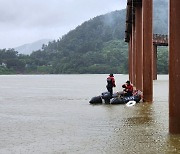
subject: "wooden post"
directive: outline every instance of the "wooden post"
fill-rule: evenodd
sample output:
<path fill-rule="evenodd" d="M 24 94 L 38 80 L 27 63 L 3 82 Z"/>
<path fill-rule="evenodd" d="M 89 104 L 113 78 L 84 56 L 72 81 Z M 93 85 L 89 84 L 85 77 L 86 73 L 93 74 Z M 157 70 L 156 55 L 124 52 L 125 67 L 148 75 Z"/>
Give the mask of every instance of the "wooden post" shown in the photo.
<path fill-rule="evenodd" d="M 180 41 L 180 16 L 180 0 L 170 0 L 170 25 L 169 23 L 170 26 L 169 31 L 170 29 L 169 38 L 169 132 L 173 134 L 180 134 L 180 98 L 179 100 L 180 92 L 180 67 L 180 45 L 179 47 Z"/>
<path fill-rule="evenodd" d="M 153 100 L 153 84 L 152 67 L 152 51 L 153 41 L 152 24 L 152 18 L 153 0 L 142 0 L 143 17 L 143 101 L 148 102 L 152 102 Z"/>

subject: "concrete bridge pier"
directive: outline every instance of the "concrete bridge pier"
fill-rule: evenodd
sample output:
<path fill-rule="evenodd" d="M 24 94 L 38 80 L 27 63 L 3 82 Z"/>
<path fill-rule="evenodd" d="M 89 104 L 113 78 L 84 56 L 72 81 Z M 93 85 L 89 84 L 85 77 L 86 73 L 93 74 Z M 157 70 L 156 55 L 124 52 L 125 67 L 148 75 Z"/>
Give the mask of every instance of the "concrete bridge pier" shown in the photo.
<path fill-rule="evenodd" d="M 129 56 L 128 54 L 129 60 L 129 67 L 128 65 L 129 71 L 129 79 L 131 82 L 132 84 L 132 36 L 130 35 L 128 46 L 129 46 L 129 54 L 128 52 Z"/>
<path fill-rule="evenodd" d="M 127 0 L 127 7 L 126 26 L 125 41 L 129 43 L 129 78 L 130 80 L 136 88 L 141 90 L 142 92 L 143 90 L 143 97 L 145 102 L 152 102 L 153 100 L 153 73 L 152 64 L 153 56 L 152 58 L 153 44 L 152 22 L 152 4 L 153 0 Z"/>
<path fill-rule="evenodd" d="M 137 41 L 136 42 L 136 49 L 135 47 L 136 53 L 135 57 L 136 59 L 136 88 L 142 91 L 143 91 L 143 81 L 142 83 L 143 79 L 143 59 L 142 42 L 142 3 L 140 3 L 136 5 L 135 10 L 135 28 L 136 36 L 135 36 Z"/>
<path fill-rule="evenodd" d="M 136 87 L 136 41 L 137 43 L 136 38 L 135 25 L 134 26 L 135 21 L 133 19 L 132 32 L 132 82 L 135 87 Z"/>
<path fill-rule="evenodd" d="M 168 46 L 168 40 L 167 36 L 155 34 L 153 39 L 152 26 L 153 0 L 127 0 L 127 11 L 126 26 L 125 41 L 129 43 L 129 73 L 131 82 L 139 89 L 143 90 L 143 102 L 153 102 L 153 79 L 157 79 L 157 46 Z M 170 4 L 170 11 L 169 18 L 170 16 L 169 25 L 170 25 L 169 30 L 170 30 L 169 35 L 169 132 L 173 134 L 180 134 L 180 98 L 179 100 L 180 92 L 180 32 L 180 0 L 169 0 Z"/>
<path fill-rule="evenodd" d="M 170 20 L 169 26 L 170 24 L 169 31 L 170 29 L 169 38 L 169 129 L 170 133 L 175 134 L 180 134 L 180 19 L 180 0 L 170 0 L 170 18 L 169 22 Z"/>
<path fill-rule="evenodd" d="M 144 102 L 152 102 L 153 100 L 153 85 L 152 64 L 152 60 L 153 42 L 153 30 L 152 26 L 153 8 L 153 0 L 142 0 L 142 7 L 143 15 L 142 13 L 143 35 L 143 56 L 143 96 Z"/>

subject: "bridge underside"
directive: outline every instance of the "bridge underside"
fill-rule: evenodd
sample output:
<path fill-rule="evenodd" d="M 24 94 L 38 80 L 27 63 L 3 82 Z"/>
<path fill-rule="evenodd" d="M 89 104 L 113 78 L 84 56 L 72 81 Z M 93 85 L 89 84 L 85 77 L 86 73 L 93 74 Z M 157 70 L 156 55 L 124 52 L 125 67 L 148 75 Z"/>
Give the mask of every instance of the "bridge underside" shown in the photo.
<path fill-rule="evenodd" d="M 180 79 L 180 68 L 179 70 L 180 62 L 180 45 L 179 47 L 180 39 L 180 0 L 170 0 L 170 18 L 169 23 L 170 27 L 169 42 L 168 40 L 167 36 L 164 36 L 156 34 L 153 35 L 152 25 L 153 5 L 153 0 L 127 0 L 126 26 L 125 36 L 125 40 L 129 45 L 129 78 L 135 87 L 143 91 L 143 101 L 148 102 L 153 102 L 153 79 L 157 79 L 157 71 L 156 67 L 157 55 L 157 46 L 168 46 L 168 42 L 169 44 L 169 129 L 170 133 L 180 133 L 180 101 L 178 97 L 180 96 L 180 85 L 179 87 Z"/>

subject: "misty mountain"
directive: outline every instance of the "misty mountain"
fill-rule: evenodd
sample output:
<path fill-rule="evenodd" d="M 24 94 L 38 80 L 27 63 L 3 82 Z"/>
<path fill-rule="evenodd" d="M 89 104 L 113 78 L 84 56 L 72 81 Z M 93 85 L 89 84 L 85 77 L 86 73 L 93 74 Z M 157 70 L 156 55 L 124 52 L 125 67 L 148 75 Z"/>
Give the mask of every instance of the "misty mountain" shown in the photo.
<path fill-rule="evenodd" d="M 55 73 L 105 73 L 110 72 L 123 73 L 127 73 L 127 58 L 128 53 L 127 49 L 127 45 L 124 41 L 125 30 L 126 14 L 126 9 L 118 11 L 114 11 L 110 13 L 104 15 L 98 16 L 90 20 L 85 22 L 81 25 L 76 28 L 65 35 L 59 40 L 50 43 L 43 49 L 44 53 L 52 56 L 46 56 L 46 61 L 52 64 L 53 68 L 52 72 Z M 154 18 L 153 16 L 154 33 L 164 34 L 168 33 L 168 0 L 155 0 L 153 4 L 154 6 Z M 34 53 L 34 57 L 37 54 L 37 60 L 40 53 Z M 167 67 L 163 65 L 164 69 Z M 47 58 L 51 57 L 51 59 Z"/>
<path fill-rule="evenodd" d="M 50 50 L 56 50 L 60 51 L 63 50 L 63 52 L 67 51 L 74 52 L 72 51 L 80 52 L 95 51 L 101 48 L 105 42 L 118 39 L 119 40 L 123 40 L 125 36 L 126 11 L 125 8 L 124 10 L 116 11 L 111 12 L 104 15 L 98 16 L 90 20 L 85 22 L 74 30 L 71 31 L 65 35 L 59 40 L 49 44 L 45 50 L 45 51 Z M 164 34 L 168 34 L 168 0 L 154 0 L 153 5 L 153 33 Z"/>
<path fill-rule="evenodd" d="M 18 47 L 15 47 L 14 49 L 19 52 L 19 53 L 28 55 L 32 53 L 34 51 L 38 51 L 36 50 L 42 49 L 42 45 L 44 44 L 47 45 L 50 41 L 51 43 L 52 39 L 43 39 L 41 40 L 35 41 L 35 42 L 22 45 Z"/>
<path fill-rule="evenodd" d="M 74 30 L 71 31 L 65 35 L 64 35 L 60 41 L 54 42 L 57 45 L 50 44 L 49 48 L 58 47 L 62 47 L 65 51 L 68 47 L 68 49 L 73 48 L 72 50 L 78 50 L 76 51 L 87 49 L 86 46 L 91 46 L 94 51 L 93 46 L 99 47 L 102 42 L 106 42 L 114 39 L 118 39 L 123 40 L 124 38 L 125 26 L 126 14 L 126 10 L 124 9 L 125 10 L 115 11 L 104 15 L 98 16 L 90 20 L 85 22 Z M 153 23 L 154 33 L 164 34 L 168 34 L 168 0 L 154 0 L 153 3 Z M 20 46 L 15 48 L 19 53 L 28 54 L 32 53 L 32 51 L 36 51 L 40 49 L 41 49 L 43 44 L 49 44 L 47 43 L 53 40 L 48 39 L 44 39 L 36 42 L 31 43 Z M 75 49 L 78 45 L 80 48 Z M 75 47 L 73 47 L 73 44 L 76 44 Z"/>
<path fill-rule="evenodd" d="M 7 54 L 13 57 L 1 62 L 7 63 L 7 68 L 27 73 L 51 73 L 55 74 L 70 73 L 121 73 L 123 74 L 128 72 L 128 44 L 124 42 L 125 33 L 126 13 L 126 9 L 118 11 L 114 11 L 103 15 L 98 16 L 86 21 L 57 40 L 52 41 L 45 45 L 42 50 L 38 50 L 33 52 L 28 56 L 21 55 L 18 57 L 14 51 L 1 51 L 8 58 Z M 168 0 L 155 0 L 153 4 L 154 4 L 154 18 L 153 16 L 154 33 L 164 34 L 168 34 L 168 4 Z M 161 48 L 158 52 L 158 73 L 167 73 L 168 63 L 167 59 L 168 55 L 167 49 Z M 21 63 L 21 67 L 19 67 Z"/>

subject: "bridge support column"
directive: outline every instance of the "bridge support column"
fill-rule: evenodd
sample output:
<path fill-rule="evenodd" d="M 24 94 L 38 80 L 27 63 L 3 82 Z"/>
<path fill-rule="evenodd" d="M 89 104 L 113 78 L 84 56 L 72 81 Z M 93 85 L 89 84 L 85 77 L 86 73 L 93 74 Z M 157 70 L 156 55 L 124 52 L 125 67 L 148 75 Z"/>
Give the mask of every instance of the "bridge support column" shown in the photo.
<path fill-rule="evenodd" d="M 138 5 L 135 9 L 135 25 L 136 31 L 135 29 L 136 33 L 136 56 L 135 54 L 136 62 L 136 88 L 142 91 L 143 91 L 143 84 L 142 86 L 143 82 L 142 83 L 143 79 L 143 60 L 142 43 L 142 5 Z"/>
<path fill-rule="evenodd" d="M 152 51 L 153 41 L 152 24 L 152 12 L 153 0 L 142 0 L 142 4 L 143 14 L 142 19 L 143 17 L 143 98 L 145 102 L 152 102 L 153 100 L 153 84 L 152 67 Z"/>
<path fill-rule="evenodd" d="M 157 46 L 155 45 L 153 45 L 153 80 L 157 80 Z"/>
<path fill-rule="evenodd" d="M 129 46 L 129 56 L 128 54 L 129 57 L 128 62 L 129 66 L 128 71 L 129 69 L 129 79 L 132 83 L 132 37 L 130 34 L 130 39 L 128 44 Z"/>
<path fill-rule="evenodd" d="M 137 40 L 136 42 L 136 37 L 135 24 L 134 26 L 135 21 L 132 26 L 132 30 L 133 40 L 133 55 L 132 56 L 133 62 L 132 66 L 133 64 L 133 75 L 132 73 L 133 78 L 132 82 L 135 87 L 136 87 L 136 44 Z"/>
<path fill-rule="evenodd" d="M 169 45 L 169 132 L 173 134 L 180 134 L 180 98 L 179 100 L 180 92 L 180 85 L 179 87 L 180 81 L 180 67 L 179 69 L 180 63 L 180 45 L 179 47 L 180 39 L 180 14 L 180 0 L 170 0 L 170 22 Z"/>

